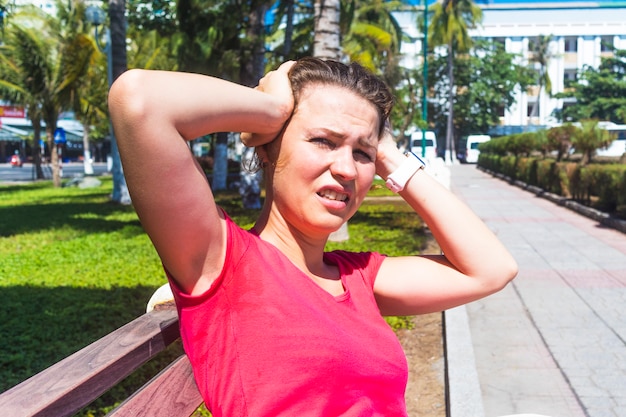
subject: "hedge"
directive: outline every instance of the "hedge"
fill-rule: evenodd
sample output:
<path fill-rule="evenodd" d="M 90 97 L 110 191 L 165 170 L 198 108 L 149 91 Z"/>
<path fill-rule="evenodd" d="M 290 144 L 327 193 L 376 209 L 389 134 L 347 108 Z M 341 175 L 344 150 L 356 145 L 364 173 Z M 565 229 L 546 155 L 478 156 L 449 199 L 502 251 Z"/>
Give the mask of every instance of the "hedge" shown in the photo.
<path fill-rule="evenodd" d="M 626 164 L 598 164 L 580 165 L 574 162 L 566 161 L 558 162 L 553 159 L 548 158 L 490 154 L 481 152 L 478 162 L 479 167 L 502 174 L 514 180 L 518 180 L 530 185 L 538 187 L 548 192 L 564 197 L 573 199 L 606 212 L 614 213 L 626 218 Z"/>

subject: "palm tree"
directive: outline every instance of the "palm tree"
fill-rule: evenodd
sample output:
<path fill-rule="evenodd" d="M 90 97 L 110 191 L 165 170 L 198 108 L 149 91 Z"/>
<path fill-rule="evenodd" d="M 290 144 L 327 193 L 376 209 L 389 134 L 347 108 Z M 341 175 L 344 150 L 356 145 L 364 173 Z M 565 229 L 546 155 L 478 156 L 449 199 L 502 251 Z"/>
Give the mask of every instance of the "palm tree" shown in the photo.
<path fill-rule="evenodd" d="M 311 35 L 314 31 L 314 4 L 305 1 L 289 0 L 280 0 L 274 10 L 274 24 L 270 27 L 267 39 L 268 43 L 275 46 L 267 55 L 267 64 L 268 68 L 275 68 L 281 63 L 287 60 L 294 60 L 304 56 L 309 56 L 313 54 L 313 44 Z"/>
<path fill-rule="evenodd" d="M 82 121 L 83 129 L 83 158 L 85 175 L 94 175 L 90 147 L 90 134 L 91 126 L 97 123 L 99 119 L 106 119 L 106 96 L 108 89 L 106 73 L 102 68 L 106 69 L 106 63 L 99 52 L 97 44 L 92 40 L 91 45 L 84 49 L 85 57 L 88 61 L 84 73 L 67 93 L 70 97 L 70 104 L 78 120 Z M 89 26 L 84 19 L 86 8 L 84 2 L 71 2 L 66 4 L 59 1 L 57 5 L 57 16 L 60 26 L 66 31 L 65 38 L 74 38 L 79 34 L 87 36 Z M 101 65 L 97 65 L 99 60 Z"/>
<path fill-rule="evenodd" d="M 33 136 L 32 157 L 35 170 L 34 172 L 37 179 L 43 179 L 44 175 L 41 165 L 40 141 L 41 135 L 41 114 L 39 105 L 33 93 L 26 84 L 28 78 L 27 74 L 35 72 L 22 64 L 37 65 L 37 62 L 31 61 L 30 56 L 37 56 L 37 50 L 33 50 L 34 43 L 29 35 L 23 32 L 21 26 L 9 26 L 5 42 L 0 47 L 0 95 L 6 102 L 23 105 L 27 115 L 33 127 Z"/>
<path fill-rule="evenodd" d="M 581 165 L 585 165 L 591 161 L 596 150 L 600 148 L 606 148 L 612 141 L 616 139 L 616 135 L 609 131 L 600 127 L 597 120 L 586 120 L 581 123 L 581 127 L 575 131 L 573 138 L 573 144 L 578 152 L 582 152 L 583 156 L 581 161 Z"/>
<path fill-rule="evenodd" d="M 454 139 L 453 108 L 455 96 L 454 81 L 454 57 L 457 52 L 467 52 L 471 48 L 472 42 L 468 30 L 475 28 L 482 20 L 482 10 L 471 0 L 444 0 L 432 5 L 433 15 L 428 30 L 428 35 L 431 46 L 445 45 L 447 48 L 448 90 L 448 108 L 446 138 L 446 162 L 452 162 L 454 155 L 453 149 Z"/>
<path fill-rule="evenodd" d="M 11 69 L 10 79 L 14 82 L 2 84 L 8 98 L 19 99 L 27 106 L 35 132 L 35 150 L 38 144 L 38 127 L 42 120 L 45 124 L 46 137 L 50 152 L 54 186 L 60 187 L 61 181 L 58 147 L 54 137 L 56 131 L 59 114 L 64 110 L 68 109 L 77 84 L 87 68 L 92 54 L 91 41 L 87 36 L 69 29 L 60 22 L 35 8 L 28 8 L 14 16 L 9 25 L 10 34 L 7 39 L 5 62 L 12 62 L 13 66 L 4 66 L 4 70 Z"/>
<path fill-rule="evenodd" d="M 538 117 L 539 103 L 544 86 L 549 95 L 552 91 L 551 80 L 547 70 L 550 60 L 555 56 L 550 50 L 550 44 L 552 40 L 552 35 L 541 35 L 531 42 L 529 49 L 529 62 L 538 67 L 537 82 L 538 88 L 536 100 L 533 105 L 530 117 Z"/>
<path fill-rule="evenodd" d="M 314 5 L 314 29 L 313 56 L 325 59 L 330 59 L 339 60 L 342 58 L 340 22 L 341 10 L 341 4 L 340 0 L 315 0 Z"/>
<path fill-rule="evenodd" d="M 392 1 L 374 0 L 365 2 L 359 1 L 353 1 L 350 7 L 346 7 L 342 14 L 342 31 L 345 35 L 342 41 L 343 51 L 352 61 L 356 61 L 372 71 L 383 75 L 389 70 L 395 68 L 402 38 L 402 30 L 392 12 L 401 8 L 402 4 L 400 1 Z"/>

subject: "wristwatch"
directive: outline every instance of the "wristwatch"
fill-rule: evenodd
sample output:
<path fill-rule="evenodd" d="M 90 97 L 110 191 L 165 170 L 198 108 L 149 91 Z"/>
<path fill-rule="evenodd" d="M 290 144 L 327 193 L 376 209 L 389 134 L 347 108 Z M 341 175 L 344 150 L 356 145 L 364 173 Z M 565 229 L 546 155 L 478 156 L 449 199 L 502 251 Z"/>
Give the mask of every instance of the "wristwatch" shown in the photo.
<path fill-rule="evenodd" d="M 408 150 L 405 154 L 407 158 L 400 166 L 387 177 L 386 184 L 387 188 L 396 193 L 402 191 L 410 178 L 419 170 L 425 168 L 425 162 L 419 157 Z"/>

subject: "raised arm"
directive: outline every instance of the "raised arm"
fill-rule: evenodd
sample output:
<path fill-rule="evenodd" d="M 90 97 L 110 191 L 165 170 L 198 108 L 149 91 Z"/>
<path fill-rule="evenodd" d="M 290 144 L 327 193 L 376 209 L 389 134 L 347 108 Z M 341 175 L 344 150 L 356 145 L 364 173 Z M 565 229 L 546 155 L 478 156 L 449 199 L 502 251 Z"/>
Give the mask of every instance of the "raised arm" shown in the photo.
<path fill-rule="evenodd" d="M 126 179 L 134 206 L 164 265 L 184 291 L 196 295 L 206 290 L 221 271 L 225 252 L 225 232 L 223 215 L 216 205 L 204 173 L 195 161 L 186 141 L 214 132 L 243 131 L 254 132 L 271 137 L 278 133 L 292 111 L 291 95 L 288 84 L 279 77 L 270 94 L 211 77 L 194 74 L 143 70 L 129 70 L 116 80 L 109 93 L 109 107 Z M 284 66 L 278 70 L 286 73 L 288 68 Z"/>
<path fill-rule="evenodd" d="M 384 315 L 409 315 L 440 311 L 476 300 L 501 289 L 517 275 L 517 264 L 508 251 L 482 221 L 461 201 L 426 172 L 420 170 L 414 174 L 400 193 L 405 200 L 427 224 L 443 253 L 439 256 L 414 256 L 387 258 L 383 263 L 375 284 L 375 292 L 379 306 Z M 385 178 L 407 159 L 398 149 L 388 133 L 381 141 L 376 163 L 378 175 Z"/>

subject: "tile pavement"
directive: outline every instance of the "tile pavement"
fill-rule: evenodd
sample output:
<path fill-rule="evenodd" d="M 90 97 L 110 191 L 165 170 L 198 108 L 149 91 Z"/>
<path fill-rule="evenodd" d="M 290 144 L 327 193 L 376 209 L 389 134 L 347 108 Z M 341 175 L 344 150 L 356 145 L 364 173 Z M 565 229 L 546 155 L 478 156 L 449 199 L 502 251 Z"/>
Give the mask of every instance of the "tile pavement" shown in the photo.
<path fill-rule="evenodd" d="M 452 190 L 469 204 L 500 238 L 518 261 L 520 268 L 519 276 L 501 292 L 466 306 L 467 319 L 482 402 L 476 409 L 486 417 L 531 413 L 555 417 L 626 417 L 626 235 L 568 209 L 479 170 L 473 165 L 452 165 L 450 169 Z"/>

